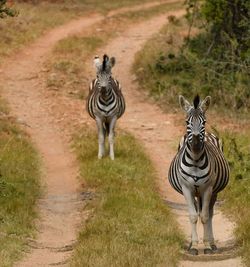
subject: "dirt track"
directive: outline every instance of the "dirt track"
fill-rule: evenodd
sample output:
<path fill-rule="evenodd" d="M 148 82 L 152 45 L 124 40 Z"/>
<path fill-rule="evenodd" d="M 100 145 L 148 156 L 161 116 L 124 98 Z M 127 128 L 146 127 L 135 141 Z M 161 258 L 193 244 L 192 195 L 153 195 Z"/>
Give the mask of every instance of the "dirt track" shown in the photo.
<path fill-rule="evenodd" d="M 71 132 L 71 129 L 65 129 L 61 127 L 73 127 L 89 120 L 83 110 L 83 102 L 62 96 L 55 99 L 45 92 L 42 70 L 43 64 L 56 42 L 70 34 L 77 33 L 101 20 L 102 16 L 93 14 L 91 17 L 71 22 L 50 32 L 7 62 L 2 75 L 6 85 L 4 89 L 3 95 L 9 102 L 13 112 L 19 119 L 29 125 L 27 129 L 43 158 L 44 172 L 44 182 L 47 189 L 45 197 L 40 201 L 39 205 L 41 212 L 41 220 L 38 224 L 39 233 L 37 241 L 33 243 L 34 248 L 18 266 L 48 266 L 53 263 L 63 264 L 64 260 L 68 258 L 71 252 L 71 246 L 76 238 L 76 227 L 82 219 L 79 210 L 83 205 L 80 198 L 81 186 L 77 180 L 78 170 L 74 154 L 70 153 L 70 146 L 64 133 Z M 127 109 L 126 113 L 119 123 L 120 126 L 134 134 L 146 148 L 159 174 L 158 187 L 163 197 L 167 200 L 174 203 L 176 213 L 185 233 L 189 234 L 190 229 L 186 211 L 182 210 L 183 199 L 172 190 L 167 183 L 166 176 L 168 165 L 174 154 L 174 150 L 172 140 L 181 135 L 182 130 L 175 122 L 176 117 L 171 114 L 163 114 L 159 108 L 147 102 L 144 95 L 136 90 L 139 85 L 131 82 L 132 78 L 130 71 L 135 53 L 141 48 L 142 44 L 166 22 L 166 15 L 162 15 L 130 28 L 103 48 L 100 54 L 107 53 L 117 57 L 117 65 L 113 72 L 122 84 L 127 103 Z M 223 243 L 231 239 L 233 225 L 217 211 L 215 217 L 215 235 L 219 242 Z M 202 263 L 203 266 L 241 266 L 239 257 L 228 260 Z M 201 266 L 200 262 L 183 261 L 180 266 Z M 184 15 L 184 11 L 173 12 L 177 16 Z M 59 119 L 63 117 L 63 122 L 59 124 Z"/>

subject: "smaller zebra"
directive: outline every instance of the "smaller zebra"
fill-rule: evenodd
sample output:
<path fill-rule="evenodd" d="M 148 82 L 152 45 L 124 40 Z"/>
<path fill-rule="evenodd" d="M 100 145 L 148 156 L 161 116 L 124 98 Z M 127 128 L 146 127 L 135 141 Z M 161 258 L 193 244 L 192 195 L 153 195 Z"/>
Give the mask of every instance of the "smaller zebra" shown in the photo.
<path fill-rule="evenodd" d="M 119 82 L 112 77 L 111 69 L 115 66 L 115 58 L 113 57 L 109 58 L 105 53 L 102 63 L 97 55 L 94 60 L 94 64 L 96 68 L 96 72 L 97 76 L 91 83 L 89 89 L 89 94 L 87 100 L 86 107 L 89 114 L 96 121 L 98 132 L 98 141 L 99 145 L 98 158 L 100 159 L 104 156 L 105 152 L 105 137 L 108 136 L 109 142 L 109 154 L 111 159 L 114 160 L 114 130 L 117 120 L 122 116 L 125 111 L 125 101 L 121 90 L 121 86 Z"/>
<path fill-rule="evenodd" d="M 184 195 L 188 207 L 190 223 L 192 227 L 191 240 L 189 251 L 191 255 L 198 255 L 198 237 L 196 228 L 198 219 L 200 217 L 204 230 L 203 240 L 205 248 L 203 254 L 211 254 L 217 250 L 214 240 L 212 224 L 213 211 L 218 192 L 224 189 L 228 182 L 229 178 L 229 165 L 224 157 L 220 140 L 213 134 L 207 133 L 205 130 L 206 119 L 205 114 L 210 104 L 211 100 L 210 95 L 201 101 L 198 94 L 194 99 L 192 106 L 183 96 L 179 96 L 180 105 L 187 115 L 186 117 L 187 131 L 180 143 L 178 151 L 171 164 L 169 169 L 168 178 L 171 185 L 177 192 Z"/>

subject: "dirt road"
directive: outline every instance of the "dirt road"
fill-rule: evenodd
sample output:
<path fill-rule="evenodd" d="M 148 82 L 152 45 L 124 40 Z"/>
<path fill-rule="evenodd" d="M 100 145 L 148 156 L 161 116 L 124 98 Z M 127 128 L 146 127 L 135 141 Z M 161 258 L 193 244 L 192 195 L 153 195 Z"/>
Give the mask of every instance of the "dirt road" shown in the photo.
<path fill-rule="evenodd" d="M 64 265 L 71 253 L 72 247 L 77 235 L 77 227 L 84 217 L 79 211 L 84 205 L 79 194 L 83 190 L 77 179 L 78 171 L 75 157 L 70 148 L 65 132 L 71 132 L 71 127 L 88 122 L 86 115 L 83 111 L 83 102 L 62 96 L 55 99 L 45 92 L 42 69 L 45 61 L 54 45 L 69 34 L 76 34 L 104 18 L 100 15 L 93 15 L 89 17 L 71 22 L 50 32 L 6 62 L 1 78 L 5 83 L 3 95 L 8 101 L 13 112 L 18 118 L 18 120 L 30 126 L 27 130 L 42 156 L 44 173 L 43 178 L 46 189 L 46 193 L 39 203 L 41 219 L 38 223 L 39 234 L 37 239 L 32 245 L 31 253 L 27 254 L 23 261 L 15 266 L 37 266 Z M 174 203 L 174 207 L 182 207 L 183 199 L 170 188 L 166 180 L 167 169 L 174 152 L 172 140 L 181 134 L 181 129 L 175 125 L 175 116 L 170 114 L 163 114 L 160 109 L 146 101 L 144 95 L 137 90 L 138 85 L 132 82 L 132 77 L 130 71 L 135 53 L 139 50 L 144 42 L 160 29 L 166 21 L 166 15 L 161 15 L 148 21 L 135 25 L 108 44 L 101 52 L 105 52 L 117 57 L 117 66 L 114 72 L 116 76 L 122 83 L 127 103 L 126 115 L 122 118 L 119 125 L 136 136 L 146 148 L 159 174 L 158 185 L 160 192 L 165 199 Z M 216 238 L 222 243 L 231 239 L 233 226 L 220 212 L 216 212 L 215 221 L 215 228 Z M 174 209 L 185 233 L 189 234 L 189 225 L 186 212 L 182 209 Z M 205 266 L 241 266 L 240 259 L 234 258 L 226 261 L 201 263 Z M 200 266 L 200 263 L 183 261 L 180 266 Z M 173 14 L 180 17 L 185 11 L 178 11 Z M 59 119 L 63 117 L 64 123 Z"/>

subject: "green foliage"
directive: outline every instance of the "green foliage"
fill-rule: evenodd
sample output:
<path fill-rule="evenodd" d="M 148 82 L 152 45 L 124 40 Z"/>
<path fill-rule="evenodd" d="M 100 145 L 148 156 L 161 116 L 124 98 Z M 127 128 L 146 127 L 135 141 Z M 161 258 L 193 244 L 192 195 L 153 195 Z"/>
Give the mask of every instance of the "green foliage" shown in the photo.
<path fill-rule="evenodd" d="M 5 18 L 3 17 L 9 16 L 13 17 L 17 15 L 17 11 L 11 8 L 6 6 L 6 2 L 8 1 L 5 0 L 0 0 L 0 18 Z"/>
<path fill-rule="evenodd" d="M 243 113 L 247 113 L 250 107 L 250 93 L 249 88 L 250 80 L 249 65 L 247 61 L 239 58 L 232 60 L 229 57 L 224 59 L 217 55 L 222 53 L 226 54 L 227 49 L 222 46 L 218 46 L 208 53 L 208 51 L 213 39 L 211 34 L 203 30 L 198 32 L 194 37 L 183 40 L 183 32 L 189 33 L 189 27 L 184 19 L 179 25 L 171 25 L 164 28 L 161 33 L 153 38 L 138 55 L 134 66 L 138 79 L 145 89 L 150 91 L 151 95 L 161 102 L 165 106 L 170 104 L 177 105 L 177 95 L 182 94 L 188 97 L 198 93 L 202 96 L 211 95 L 214 103 L 217 106 L 223 107 L 223 110 L 238 110 Z"/>
<path fill-rule="evenodd" d="M 75 252 L 70 266 L 122 266 L 177 266 L 179 255 L 180 244 L 183 242 L 178 228 L 167 207 L 163 202 L 156 191 L 155 180 L 156 179 L 153 167 L 139 144 L 130 135 L 119 132 L 116 141 L 116 158 L 113 162 L 108 157 L 101 160 L 97 160 L 97 138 L 96 133 L 85 127 L 81 132 L 83 134 L 75 139 L 75 146 L 81 166 L 81 173 L 90 188 L 95 191 L 96 199 L 89 204 L 92 209 L 92 215 L 84 226 L 80 234 Z"/>
<path fill-rule="evenodd" d="M 250 33 L 250 2 L 245 0 L 207 0 L 203 1 L 195 0 L 188 1 L 188 6 L 194 7 L 189 10 L 189 16 L 191 12 L 193 17 L 203 18 L 203 24 L 205 27 L 207 35 L 210 36 L 210 44 L 206 48 L 208 49 L 207 54 L 216 49 L 216 53 L 214 53 L 214 59 L 226 59 L 235 60 L 235 58 L 240 58 L 240 60 L 246 60 L 249 56 L 249 49 L 250 43 L 249 39 Z M 217 50 L 217 48 L 220 47 L 221 49 Z"/>
<path fill-rule="evenodd" d="M 245 0 L 221 0 L 217 1 L 213 0 L 206 0 L 201 10 L 202 14 L 210 25 L 210 32 L 213 37 L 212 41 L 213 41 L 215 47 L 220 45 L 224 47 L 224 52 L 228 51 L 234 55 L 232 56 L 240 57 L 243 61 L 249 56 L 250 48 L 249 38 L 250 34 L 250 2 Z M 221 53 L 222 58 L 224 53 Z M 229 55 L 225 54 L 224 57 Z"/>
<path fill-rule="evenodd" d="M 232 107 L 236 109 L 243 109 L 247 110 L 250 106 L 249 80 L 250 56 L 250 2 L 243 0 L 210 0 L 200 1 L 191 0 L 187 3 L 192 7 L 191 12 L 193 16 L 203 20 L 202 27 L 203 31 L 196 36 L 187 40 L 182 49 L 181 57 L 185 56 L 185 60 L 192 62 L 191 66 L 196 69 L 200 69 L 200 80 L 204 83 L 208 84 L 211 89 L 211 93 L 217 97 L 216 92 L 221 91 L 221 95 L 226 98 L 217 98 L 219 104 L 226 104 L 229 108 Z M 201 91 L 203 91 L 203 87 L 201 82 Z"/>
<path fill-rule="evenodd" d="M 250 257 L 249 253 L 250 249 L 250 184 L 250 150 L 249 131 L 243 134 L 225 133 L 222 135 L 224 142 L 225 154 L 229 162 L 231 171 L 230 180 L 229 184 L 222 194 L 224 199 L 226 200 L 224 209 L 228 214 L 237 224 L 236 231 L 236 235 L 239 246 L 244 257 L 244 261 L 246 266 L 250 266 Z"/>

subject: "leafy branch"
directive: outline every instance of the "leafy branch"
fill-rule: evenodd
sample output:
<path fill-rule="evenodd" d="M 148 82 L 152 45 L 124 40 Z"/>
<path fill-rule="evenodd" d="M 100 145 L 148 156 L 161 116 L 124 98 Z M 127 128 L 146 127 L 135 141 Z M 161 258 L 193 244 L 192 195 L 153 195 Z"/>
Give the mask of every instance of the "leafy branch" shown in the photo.
<path fill-rule="evenodd" d="M 17 15 L 19 13 L 16 10 L 6 5 L 7 4 L 7 0 L 0 0 L 0 18 L 4 18 L 8 16 L 13 17 Z"/>

